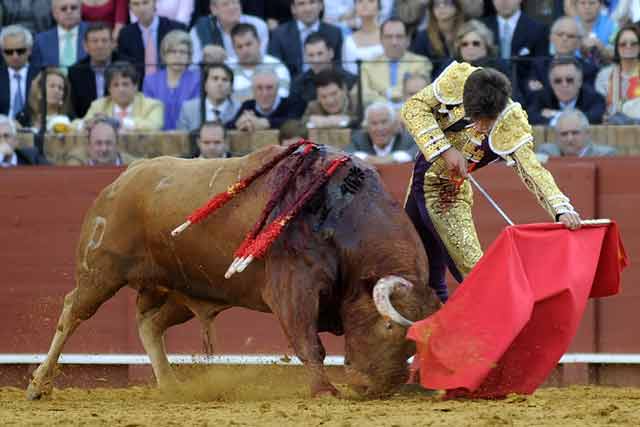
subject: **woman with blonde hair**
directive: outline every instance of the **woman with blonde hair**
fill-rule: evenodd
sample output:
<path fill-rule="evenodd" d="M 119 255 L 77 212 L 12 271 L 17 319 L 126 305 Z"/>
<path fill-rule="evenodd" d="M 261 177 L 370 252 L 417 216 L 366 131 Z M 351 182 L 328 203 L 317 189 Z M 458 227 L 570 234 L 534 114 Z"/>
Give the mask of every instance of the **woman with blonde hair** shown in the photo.
<path fill-rule="evenodd" d="M 43 115 L 46 116 L 46 131 L 56 130 L 62 132 L 68 129 L 72 112 L 70 96 L 70 85 L 65 73 L 60 68 L 52 67 L 48 67 L 43 70 L 34 78 L 29 95 L 28 102 L 32 126 L 35 128 L 40 128 L 43 119 Z M 43 99 L 43 78 L 46 95 L 46 112 L 42 109 Z"/>
<path fill-rule="evenodd" d="M 176 128 L 179 115 L 183 103 L 198 96 L 200 92 L 200 72 L 188 68 L 192 52 L 192 42 L 188 33 L 181 30 L 172 30 L 163 39 L 160 46 L 162 63 L 166 64 L 166 68 L 144 77 L 143 92 L 144 96 L 162 101 L 164 105 L 164 125 L 163 130 L 172 130 Z"/>
<path fill-rule="evenodd" d="M 454 55 L 454 44 L 458 30 L 465 21 L 464 11 L 459 0 L 432 0 L 428 7 L 429 19 L 426 30 L 419 31 L 412 42 L 409 50 L 414 53 L 428 57 L 434 63 L 433 72 L 433 76 L 438 75 Z"/>
<path fill-rule="evenodd" d="M 498 49 L 495 44 L 493 34 L 486 25 L 477 20 L 473 19 L 461 25 L 458 29 L 454 43 L 454 58 L 459 61 L 463 62 L 467 62 L 475 66 L 493 68 L 510 77 L 510 72 L 507 62 L 498 57 Z"/>

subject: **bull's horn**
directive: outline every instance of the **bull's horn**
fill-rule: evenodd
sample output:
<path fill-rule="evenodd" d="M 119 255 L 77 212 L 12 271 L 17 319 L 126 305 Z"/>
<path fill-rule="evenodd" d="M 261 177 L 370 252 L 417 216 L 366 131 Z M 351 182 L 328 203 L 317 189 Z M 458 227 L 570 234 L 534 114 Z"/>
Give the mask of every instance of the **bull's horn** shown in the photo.
<path fill-rule="evenodd" d="M 378 280 L 373 290 L 373 297 L 374 303 L 379 313 L 383 316 L 387 317 L 399 325 L 407 327 L 411 326 L 413 322 L 407 319 L 396 310 L 391 303 L 390 298 L 391 294 L 399 287 L 412 288 L 413 286 L 410 282 L 403 278 L 398 276 L 386 276 Z"/>

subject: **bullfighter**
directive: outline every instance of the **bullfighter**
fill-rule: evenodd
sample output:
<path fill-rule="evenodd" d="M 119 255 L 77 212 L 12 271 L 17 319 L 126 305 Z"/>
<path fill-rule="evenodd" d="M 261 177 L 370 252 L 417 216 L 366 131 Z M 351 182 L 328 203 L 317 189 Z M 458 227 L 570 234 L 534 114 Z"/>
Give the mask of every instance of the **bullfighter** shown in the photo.
<path fill-rule="evenodd" d="M 420 150 L 416 160 L 406 202 L 405 209 L 420 234 L 429 258 L 429 284 L 443 302 L 449 298 L 445 278 L 447 266 L 459 283 L 468 274 L 483 254 L 472 218 L 472 190 L 469 181 L 465 179 L 469 173 L 495 161 L 504 160 L 508 166 L 512 166 L 525 184 L 555 221 L 560 221 L 572 230 L 580 227 L 580 216 L 571 204 L 570 199 L 559 190 L 552 176 L 538 161 L 534 153 L 532 130 L 522 106 L 510 98 L 511 86 L 507 77 L 494 69 L 473 67 L 469 64 L 452 62 L 436 80 L 409 99 L 402 108 L 401 117 L 407 129 L 413 136 Z"/>

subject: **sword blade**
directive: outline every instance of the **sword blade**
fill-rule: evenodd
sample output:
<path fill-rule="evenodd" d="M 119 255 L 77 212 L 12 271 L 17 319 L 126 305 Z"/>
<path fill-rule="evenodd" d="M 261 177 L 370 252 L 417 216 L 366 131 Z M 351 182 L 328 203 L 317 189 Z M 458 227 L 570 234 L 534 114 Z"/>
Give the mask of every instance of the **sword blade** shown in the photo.
<path fill-rule="evenodd" d="M 467 174 L 470 181 L 480 192 L 488 201 L 492 206 L 502 217 L 509 225 L 513 226 L 514 224 L 513 222 L 500 207 L 486 191 L 471 174 Z"/>

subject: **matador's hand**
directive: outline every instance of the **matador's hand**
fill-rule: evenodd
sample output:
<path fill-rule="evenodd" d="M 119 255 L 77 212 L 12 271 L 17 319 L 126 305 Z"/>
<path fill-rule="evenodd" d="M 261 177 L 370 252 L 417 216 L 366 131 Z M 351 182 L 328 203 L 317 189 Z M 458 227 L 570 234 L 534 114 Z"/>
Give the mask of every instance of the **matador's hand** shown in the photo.
<path fill-rule="evenodd" d="M 559 215 L 559 221 L 565 225 L 568 229 L 574 230 L 579 229 L 581 226 L 580 215 L 576 212 L 567 212 Z"/>
<path fill-rule="evenodd" d="M 467 161 L 457 149 L 451 147 L 441 154 L 445 161 L 447 165 L 448 170 L 455 176 L 459 176 L 463 178 L 467 178 Z"/>

